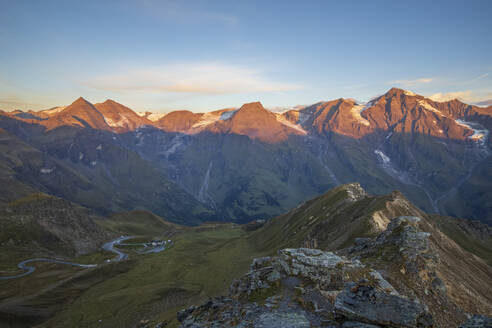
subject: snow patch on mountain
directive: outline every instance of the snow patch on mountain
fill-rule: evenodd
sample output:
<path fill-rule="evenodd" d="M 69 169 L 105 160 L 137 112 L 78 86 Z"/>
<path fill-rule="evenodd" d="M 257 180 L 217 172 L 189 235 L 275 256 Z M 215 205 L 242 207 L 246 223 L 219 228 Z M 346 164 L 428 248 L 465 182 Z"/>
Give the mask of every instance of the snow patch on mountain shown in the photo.
<path fill-rule="evenodd" d="M 171 140 L 169 148 L 166 150 L 164 154 L 165 154 L 166 158 L 177 151 L 179 147 L 180 147 L 184 144 L 181 136 L 178 135 Z"/>
<path fill-rule="evenodd" d="M 418 100 L 418 104 L 425 109 L 433 112 L 439 115 L 440 116 L 445 116 L 437 109 L 424 100 Z"/>
<path fill-rule="evenodd" d="M 404 90 L 403 93 L 408 96 L 415 96 L 417 95 L 413 92 L 408 90 Z"/>
<path fill-rule="evenodd" d="M 390 158 L 380 150 L 378 149 L 377 149 L 373 152 L 379 157 L 383 164 L 388 166 L 391 162 Z"/>
<path fill-rule="evenodd" d="M 147 114 L 146 118 L 153 122 L 157 121 L 167 115 L 167 113 L 152 113 L 148 115 Z"/>
<path fill-rule="evenodd" d="M 58 106 L 60 107 L 55 107 L 51 109 L 40 111 L 43 113 L 50 115 L 58 113 L 64 110 L 67 106 Z"/>
<path fill-rule="evenodd" d="M 204 113 L 201 118 L 199 122 L 195 123 L 192 127 L 192 129 L 199 129 L 214 123 L 220 120 L 227 120 L 231 118 L 237 110 L 232 110 L 228 111 L 225 111 L 221 113 L 213 112 Z"/>
<path fill-rule="evenodd" d="M 169 113 L 155 113 L 147 111 L 145 112 L 135 112 L 138 116 L 146 118 L 151 121 L 154 122 L 158 121 L 160 119 L 168 114 Z"/>
<path fill-rule="evenodd" d="M 283 114 L 287 112 L 292 110 L 296 111 L 300 111 L 307 107 L 306 105 L 295 105 L 297 106 L 287 107 L 278 106 L 276 107 L 271 107 L 265 108 L 272 112 L 280 114 Z"/>
<path fill-rule="evenodd" d="M 360 123 L 366 126 L 370 126 L 370 122 L 366 119 L 361 116 L 361 112 L 366 109 L 368 108 L 368 104 L 363 105 L 359 104 L 354 104 L 350 111 L 353 117 Z"/>
<path fill-rule="evenodd" d="M 118 120 L 112 120 L 111 118 L 104 116 L 104 118 L 107 124 L 111 127 L 124 127 L 128 126 L 130 122 L 128 118 L 124 116 L 120 116 L 120 119 Z"/>
<path fill-rule="evenodd" d="M 216 122 L 220 119 L 220 116 L 218 114 L 214 113 L 205 113 L 198 122 L 193 125 L 192 128 L 199 128 L 204 127 L 208 125 L 212 124 Z"/>
<path fill-rule="evenodd" d="M 282 124 L 298 131 L 302 133 L 303 134 L 307 134 L 307 133 L 300 125 L 296 124 L 293 123 L 289 121 L 281 114 L 275 114 L 277 121 Z"/>
<path fill-rule="evenodd" d="M 211 169 L 212 169 L 213 163 L 211 160 L 210 162 L 206 173 L 201 187 L 198 193 L 198 200 L 202 202 L 203 203 L 205 203 L 208 197 L 211 197 L 208 194 L 208 190 L 209 186 Z"/>
<path fill-rule="evenodd" d="M 226 120 L 230 119 L 237 110 L 233 110 L 231 111 L 223 112 L 220 116 L 219 120 Z"/>
<path fill-rule="evenodd" d="M 395 179 L 400 181 L 405 184 L 419 186 L 419 184 L 415 183 L 412 178 L 409 172 L 399 170 L 391 161 L 390 157 L 385 154 L 382 150 L 376 149 L 374 151 L 382 168 L 385 172 Z"/>
<path fill-rule="evenodd" d="M 42 168 L 41 170 L 40 168 L 40 172 L 43 174 L 48 174 L 52 172 L 53 172 L 54 169 L 52 168 Z"/>
<path fill-rule="evenodd" d="M 299 117 L 298 124 L 301 125 L 305 123 L 311 116 L 312 115 L 311 113 L 307 113 L 303 111 L 300 111 L 299 113 Z"/>
<path fill-rule="evenodd" d="M 456 123 L 473 131 L 473 134 L 468 138 L 473 140 L 482 144 L 484 144 L 486 141 L 489 135 L 489 130 L 483 128 L 480 124 L 472 122 L 468 122 L 460 119 L 456 119 L 455 121 Z"/>

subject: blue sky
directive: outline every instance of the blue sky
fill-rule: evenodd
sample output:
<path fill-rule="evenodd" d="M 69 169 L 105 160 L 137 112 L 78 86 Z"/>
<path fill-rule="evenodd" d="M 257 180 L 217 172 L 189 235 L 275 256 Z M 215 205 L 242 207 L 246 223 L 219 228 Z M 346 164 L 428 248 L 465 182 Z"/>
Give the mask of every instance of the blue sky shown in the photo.
<path fill-rule="evenodd" d="M 111 98 L 136 110 L 167 111 L 177 109 L 204 111 L 227 107 L 236 107 L 244 103 L 258 100 L 268 107 L 308 104 L 341 97 L 365 100 L 396 86 L 439 99 L 458 98 L 470 103 L 492 98 L 492 1 L 246 1 L 159 1 L 155 0 L 115 1 L 22 1 L 0 0 L 0 109 L 40 109 L 69 104 L 80 95 L 94 103 Z"/>

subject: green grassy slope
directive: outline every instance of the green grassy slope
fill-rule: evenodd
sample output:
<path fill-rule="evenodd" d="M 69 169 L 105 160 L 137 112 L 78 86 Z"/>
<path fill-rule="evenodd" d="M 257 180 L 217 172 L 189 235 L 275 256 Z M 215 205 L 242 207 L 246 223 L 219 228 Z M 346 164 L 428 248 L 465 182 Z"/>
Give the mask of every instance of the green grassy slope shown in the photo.
<path fill-rule="evenodd" d="M 110 216 L 105 220 L 98 223 L 107 229 L 115 232 L 121 234 L 135 236 L 151 236 L 155 234 L 165 235 L 174 234 L 176 231 L 184 229 L 184 227 L 164 220 L 164 219 L 150 212 L 142 210 L 137 210 L 130 212 L 123 212 L 114 214 Z"/>
<path fill-rule="evenodd" d="M 290 211 L 269 221 L 261 228 L 252 233 L 251 237 L 257 244 L 266 249 L 274 250 L 287 247 L 311 247 L 334 250 L 350 245 L 356 237 L 370 237 L 380 232 L 391 219 L 400 215 L 422 215 L 421 211 L 410 203 L 400 193 L 396 192 L 383 196 L 370 196 L 357 184 L 350 184 L 337 187 L 319 197 L 309 201 Z"/>
<path fill-rule="evenodd" d="M 173 247 L 161 253 L 138 257 L 133 259 L 129 268 L 123 272 L 107 279 L 82 293 L 79 298 L 68 304 L 53 318 L 40 326 L 47 327 L 73 325 L 87 327 L 130 327 L 136 325 L 140 319 L 147 318 L 157 321 L 168 321 L 171 327 L 176 326 L 176 312 L 186 305 L 199 303 L 208 297 L 224 293 L 233 279 L 241 275 L 247 270 L 252 258 L 263 255 L 245 236 L 246 232 L 238 226 L 228 224 L 224 225 L 207 225 L 195 228 L 190 228 L 177 234 L 173 239 L 175 243 Z M 95 271 L 92 275 L 99 274 Z"/>
<path fill-rule="evenodd" d="M 17 270 L 16 266 L 18 262 L 27 258 L 53 256 L 71 257 L 95 251 L 105 241 L 116 235 L 105 228 L 100 227 L 97 223 L 104 220 L 86 209 L 62 199 L 37 192 L 0 207 L 0 270 L 6 271 Z"/>
<path fill-rule="evenodd" d="M 463 248 L 468 251 L 483 259 L 492 267 L 492 227 L 486 225 L 476 221 L 471 221 L 463 219 L 433 215 L 431 220 L 435 222 L 439 229 Z"/>

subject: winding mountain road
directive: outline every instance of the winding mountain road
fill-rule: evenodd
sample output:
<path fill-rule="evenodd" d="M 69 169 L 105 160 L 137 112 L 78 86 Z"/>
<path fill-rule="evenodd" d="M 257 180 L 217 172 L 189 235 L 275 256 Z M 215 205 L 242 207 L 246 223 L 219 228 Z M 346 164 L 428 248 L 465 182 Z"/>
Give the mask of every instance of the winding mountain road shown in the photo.
<path fill-rule="evenodd" d="M 102 247 L 104 250 L 112 252 L 118 255 L 116 259 L 110 260 L 116 262 L 121 261 L 128 258 L 128 255 L 117 249 L 113 246 L 121 244 L 124 241 L 132 238 L 134 237 L 128 236 L 123 236 L 104 244 Z"/>
<path fill-rule="evenodd" d="M 44 262 L 62 264 L 80 267 L 85 268 L 89 268 L 96 267 L 98 264 L 82 264 L 53 259 L 41 258 L 35 258 L 31 259 L 25 260 L 18 264 L 18 268 L 22 270 L 28 270 L 20 274 L 12 276 L 0 276 L 0 280 L 4 280 L 20 278 L 28 275 L 35 271 L 35 267 L 27 265 L 28 263 L 35 262 Z"/>
<path fill-rule="evenodd" d="M 83 268 L 92 268 L 97 266 L 97 264 L 82 264 L 65 261 L 56 259 L 40 258 L 34 258 L 32 259 L 28 259 L 23 261 L 18 264 L 18 268 L 22 270 L 27 270 L 24 272 L 16 275 L 10 276 L 0 276 L 0 280 L 4 280 L 15 279 L 23 277 L 28 275 L 34 272 L 36 268 L 33 266 L 26 265 L 29 263 L 36 262 L 43 262 L 61 264 L 75 266 Z M 103 249 L 117 254 L 116 258 L 111 261 L 117 262 L 128 258 L 128 255 L 124 253 L 119 250 L 114 248 L 114 246 L 119 244 L 123 241 L 132 238 L 128 236 L 121 236 L 116 239 L 104 244 L 102 247 Z"/>

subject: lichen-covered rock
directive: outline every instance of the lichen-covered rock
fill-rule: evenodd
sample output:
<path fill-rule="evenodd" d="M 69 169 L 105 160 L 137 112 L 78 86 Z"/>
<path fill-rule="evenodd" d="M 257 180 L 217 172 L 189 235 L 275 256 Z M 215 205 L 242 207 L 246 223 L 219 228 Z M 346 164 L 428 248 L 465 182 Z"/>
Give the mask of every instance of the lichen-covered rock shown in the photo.
<path fill-rule="evenodd" d="M 262 313 L 254 323 L 254 327 L 261 328 L 310 328 L 311 324 L 305 315 L 293 312 L 283 312 L 274 311 Z"/>
<path fill-rule="evenodd" d="M 380 328 L 381 326 L 364 323 L 359 322 L 347 321 L 341 325 L 341 328 Z"/>
<path fill-rule="evenodd" d="M 334 306 L 334 313 L 350 320 L 382 325 L 387 325 L 393 327 L 432 327 L 432 318 L 426 311 L 423 305 L 399 296 L 384 293 L 377 290 L 373 287 L 363 283 L 349 283 L 337 297 Z"/>
<path fill-rule="evenodd" d="M 314 249 L 301 248 L 279 250 L 278 256 L 259 258 L 254 260 L 248 273 L 231 285 L 230 298 L 220 298 L 212 299 L 198 307 L 192 307 L 177 314 L 182 327 L 215 327 L 219 326 L 240 327 L 290 327 L 294 328 L 313 327 L 359 327 L 373 328 L 382 325 L 392 325 L 396 327 L 428 327 L 433 320 L 422 305 L 400 296 L 396 289 L 378 272 L 365 266 L 358 260 L 351 260 L 333 253 Z"/>
<path fill-rule="evenodd" d="M 421 218 L 409 216 L 401 216 L 392 220 L 388 225 L 386 230 L 378 235 L 375 239 L 364 238 L 360 238 L 355 241 L 353 246 L 347 249 L 348 253 L 354 255 L 361 257 L 365 257 L 376 254 L 380 255 L 391 247 L 391 256 L 400 258 L 404 260 L 408 271 L 417 272 L 418 270 L 416 263 L 419 257 L 424 258 L 435 263 L 439 262 L 439 255 L 430 248 L 429 241 L 430 233 L 422 231 L 417 227 Z"/>
<path fill-rule="evenodd" d="M 481 315 L 477 315 L 473 316 L 462 325 L 461 324 L 460 328 L 492 328 L 492 318 L 490 317 L 485 316 Z"/>

